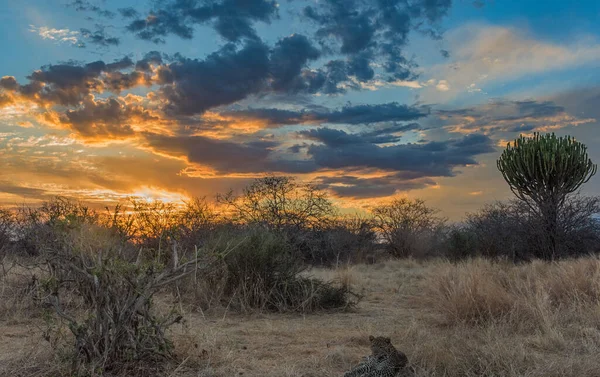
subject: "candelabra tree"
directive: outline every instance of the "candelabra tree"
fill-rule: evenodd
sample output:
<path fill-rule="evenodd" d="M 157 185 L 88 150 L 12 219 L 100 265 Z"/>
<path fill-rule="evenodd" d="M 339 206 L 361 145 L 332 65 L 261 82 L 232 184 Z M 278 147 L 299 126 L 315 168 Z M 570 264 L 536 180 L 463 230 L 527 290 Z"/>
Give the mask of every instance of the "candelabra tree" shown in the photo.
<path fill-rule="evenodd" d="M 547 243 L 543 247 L 542 257 L 548 259 L 554 259 L 559 251 L 559 216 L 568 195 L 576 191 L 596 173 L 597 165 L 593 164 L 587 153 L 587 147 L 570 136 L 564 137 L 557 137 L 554 133 L 542 135 L 536 132 L 532 137 L 521 136 L 512 143 L 509 143 L 497 162 L 497 166 L 513 192 L 520 200 L 524 201 L 544 225 Z"/>

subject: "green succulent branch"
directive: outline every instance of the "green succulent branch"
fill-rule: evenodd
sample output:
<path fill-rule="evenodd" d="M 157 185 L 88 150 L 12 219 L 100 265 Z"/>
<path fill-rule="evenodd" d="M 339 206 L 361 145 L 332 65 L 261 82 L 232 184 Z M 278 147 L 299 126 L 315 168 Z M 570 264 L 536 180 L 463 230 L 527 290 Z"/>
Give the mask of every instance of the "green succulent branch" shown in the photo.
<path fill-rule="evenodd" d="M 533 137 L 527 138 L 521 135 L 513 144 L 509 143 L 497 162 L 498 168 L 516 196 L 523 200 L 532 199 L 535 203 L 539 204 L 551 198 L 558 198 L 564 200 L 565 196 L 577 190 L 580 186 L 588 181 L 597 172 L 597 165 L 593 164 L 587 153 L 587 147 L 570 136 L 564 137 L 557 137 L 554 133 L 542 135 L 535 133 Z"/>
<path fill-rule="evenodd" d="M 534 133 L 533 137 L 526 137 L 522 135 L 512 143 L 509 143 L 497 162 L 497 166 L 513 192 L 517 197 L 525 202 L 545 221 L 551 242 L 550 250 L 553 258 L 557 248 L 556 241 L 558 214 L 564 204 L 567 195 L 574 192 L 591 178 L 597 171 L 597 165 L 593 164 L 587 153 L 587 147 L 570 136 L 564 137 L 557 137 L 554 133 L 546 134 Z"/>

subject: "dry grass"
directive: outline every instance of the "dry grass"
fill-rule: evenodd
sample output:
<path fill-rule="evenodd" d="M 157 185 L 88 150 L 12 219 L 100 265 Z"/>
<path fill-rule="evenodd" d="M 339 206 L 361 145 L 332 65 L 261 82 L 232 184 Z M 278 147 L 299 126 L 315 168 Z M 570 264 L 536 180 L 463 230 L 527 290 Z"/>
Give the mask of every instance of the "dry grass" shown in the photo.
<path fill-rule="evenodd" d="M 308 272 L 318 277 L 337 280 L 363 294 L 364 298 L 353 312 L 309 315 L 275 314 L 240 315 L 225 311 L 218 313 L 187 313 L 185 323 L 171 329 L 179 362 L 169 367 L 167 376 L 212 376 L 315 377 L 340 376 L 368 352 L 368 334 L 388 335 L 399 349 L 406 353 L 417 372 L 417 376 L 440 377 L 502 376 L 553 377 L 557 376 L 598 377 L 600 373 L 600 259 L 588 258 L 556 263 L 537 262 L 520 266 L 477 260 L 454 264 L 442 262 L 389 261 L 381 264 L 348 266 L 333 270 L 313 270 Z M 34 317 L 15 323 L 4 316 L 0 318 L 0 376 L 61 375 L 49 344 L 41 340 L 37 327 L 41 319 Z M 164 294 L 158 301 L 168 307 L 173 296 Z"/>

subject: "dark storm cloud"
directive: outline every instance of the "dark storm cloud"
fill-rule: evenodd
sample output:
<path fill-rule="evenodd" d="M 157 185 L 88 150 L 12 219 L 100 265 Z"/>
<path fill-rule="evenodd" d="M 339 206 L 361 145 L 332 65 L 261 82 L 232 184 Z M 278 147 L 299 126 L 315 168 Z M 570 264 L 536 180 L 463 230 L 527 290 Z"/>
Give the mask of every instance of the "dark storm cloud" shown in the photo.
<path fill-rule="evenodd" d="M 60 88 L 66 88 L 80 85 L 98 77 L 106 68 L 106 64 L 102 61 L 96 61 L 82 66 L 71 64 L 66 64 L 50 65 L 44 66 L 41 70 L 35 71 L 28 77 L 31 81 L 40 82 L 47 84 L 54 85 Z"/>
<path fill-rule="evenodd" d="M 435 28 L 437 22 L 446 15 L 452 0 L 421 0 L 409 2 L 405 0 L 382 0 L 378 1 L 358 0 L 325 0 L 306 7 L 303 11 L 304 16 L 317 24 L 316 37 L 324 44 L 341 54 L 349 56 L 347 63 L 347 73 L 355 75 L 360 81 L 369 80 L 372 76 L 367 68 L 371 62 L 382 61 L 389 80 L 404 80 L 412 76 L 411 70 L 415 65 L 405 58 L 402 51 L 408 41 L 408 36 L 411 30 L 417 30 L 432 37 L 439 38 L 440 33 Z M 339 47 L 334 44 L 332 40 L 338 42 Z"/>
<path fill-rule="evenodd" d="M 83 28 L 79 30 L 82 36 L 87 42 L 101 47 L 118 46 L 120 43 L 120 39 L 109 35 L 105 32 L 105 28 L 97 26 L 95 31 Z M 81 47 L 85 47 L 83 44 Z"/>
<path fill-rule="evenodd" d="M 421 126 L 417 123 L 398 123 L 396 122 L 391 125 L 376 129 L 372 131 L 362 133 L 366 137 L 368 137 L 385 134 L 390 134 L 404 132 L 421 129 Z"/>
<path fill-rule="evenodd" d="M 218 33 L 228 41 L 235 42 L 245 38 L 258 40 L 253 24 L 258 21 L 268 22 L 277 16 L 277 2 L 269 0 L 171 0 L 162 2 L 145 17 L 134 20 L 128 25 L 127 29 L 136 34 L 139 38 L 156 42 L 161 42 L 167 36 L 171 34 L 190 40 L 194 34 L 194 24 L 211 24 Z"/>
<path fill-rule="evenodd" d="M 280 144 L 276 142 L 270 141 L 240 142 L 228 140 L 220 140 L 202 136 L 171 136 L 148 133 L 142 134 L 149 148 L 158 153 L 186 158 L 188 162 L 211 167 L 220 173 L 252 173 L 261 174 L 267 172 L 288 173 L 295 174 L 315 172 L 319 168 L 312 160 L 303 160 L 285 159 L 275 155 L 275 150 Z"/>
<path fill-rule="evenodd" d="M 367 178 L 345 175 L 334 177 L 322 176 L 315 179 L 318 182 L 320 187 L 328 189 L 332 191 L 338 196 L 342 197 L 361 198 L 365 198 L 382 197 L 394 195 L 397 191 L 405 191 L 424 188 L 428 186 L 436 185 L 435 181 L 429 178 L 413 179 L 408 180 L 394 174 L 385 176 L 373 178 Z"/>
<path fill-rule="evenodd" d="M 269 60 L 268 49 L 263 43 L 251 42 L 239 50 L 232 44 L 227 45 L 217 52 L 210 55 L 205 60 L 189 59 L 183 59 L 170 64 L 159 71 L 159 77 L 164 85 L 161 90 L 162 96 L 167 102 L 165 110 L 173 114 L 180 114 L 189 115 L 201 113 L 211 108 L 236 102 L 261 91 L 264 87 L 269 74 Z"/>
<path fill-rule="evenodd" d="M 387 121 L 404 121 L 413 120 L 427 116 L 429 112 L 428 109 L 413 107 L 406 105 L 399 104 L 395 102 L 384 104 L 370 105 L 345 106 L 340 110 L 329 113 L 326 117 L 326 121 L 332 123 L 366 124 Z"/>
<path fill-rule="evenodd" d="M 368 143 L 376 145 L 381 144 L 396 143 L 400 141 L 402 137 L 396 134 L 398 133 L 418 128 L 418 124 L 413 123 L 408 125 L 397 125 L 367 132 L 352 134 L 346 133 L 345 131 L 328 128 L 322 128 L 305 131 L 301 131 L 297 134 L 307 139 L 320 142 L 332 147 L 338 147 Z"/>
<path fill-rule="evenodd" d="M 260 108 L 258 109 L 252 109 L 231 111 L 227 111 L 220 113 L 223 115 L 232 117 L 236 119 L 245 120 L 260 120 L 264 122 L 267 127 L 277 127 L 287 125 L 306 123 L 312 123 L 316 120 L 310 112 L 288 110 L 272 108 Z"/>
<path fill-rule="evenodd" d="M 363 54 L 358 54 L 350 58 L 348 64 L 348 74 L 355 77 L 359 80 L 364 82 L 373 79 L 375 73 L 370 64 L 370 56 L 366 53 L 361 53 Z"/>
<path fill-rule="evenodd" d="M 316 24 L 315 38 L 299 35 L 283 38 L 273 48 L 270 59 L 272 84 L 271 89 L 277 92 L 339 94 L 351 89 L 361 89 L 357 82 L 365 82 L 373 79 L 377 73 L 374 67 L 381 67 L 385 79 L 389 81 L 413 79 L 415 63 L 405 57 L 403 52 L 410 32 L 416 30 L 437 38 L 440 34 L 435 29 L 437 24 L 446 14 L 451 4 L 451 0 L 419 0 L 409 2 L 405 0 L 325 0 L 303 8 L 304 18 Z M 194 26 L 198 24 L 210 24 L 222 37 L 231 42 L 248 41 L 261 42 L 253 26 L 255 22 L 268 22 L 277 17 L 277 2 L 270 0 L 171 0 L 161 2 L 145 17 L 134 19 L 126 29 L 143 39 L 162 43 L 167 35 L 174 35 L 191 40 L 194 36 Z M 310 70 L 306 69 L 307 64 L 327 55 L 333 55 L 331 59 Z M 318 40 L 320 48 L 315 48 L 312 39 Z"/>
<path fill-rule="evenodd" d="M 105 75 L 102 80 L 103 83 L 107 89 L 114 93 L 119 93 L 125 90 L 134 88 L 142 84 L 149 86 L 152 84 L 151 75 L 147 73 L 143 73 L 136 71 L 128 73 L 123 73 L 116 71 L 118 72 L 110 72 Z"/>
<path fill-rule="evenodd" d="M 18 86 L 18 84 L 16 80 L 13 76 L 5 76 L 1 78 L 0 79 L 0 88 L 1 88 L 8 91 L 13 91 L 17 90 Z"/>
<path fill-rule="evenodd" d="M 114 61 L 116 62 L 106 64 L 106 71 L 110 72 L 122 70 L 130 68 L 134 66 L 134 62 L 129 57 L 125 57 L 120 60 Z"/>
<path fill-rule="evenodd" d="M 105 87 L 117 91 L 139 85 L 140 79 L 119 72 L 133 67 L 134 63 L 128 56 L 108 64 L 102 61 L 97 61 L 82 65 L 74 62 L 44 66 L 27 76 L 29 83 L 20 86 L 12 76 L 3 77 L 0 81 L 0 89 L 7 91 L 15 91 L 23 97 L 37 103 L 49 105 L 77 106 L 86 95 L 102 92 Z M 128 74 L 135 76 L 135 72 Z"/>
<path fill-rule="evenodd" d="M 104 9 L 97 5 L 95 5 L 93 1 L 81 0 L 72 0 L 66 5 L 73 8 L 78 11 L 88 12 L 92 12 L 100 16 L 107 18 L 115 18 L 115 13 L 111 11 Z"/>
<path fill-rule="evenodd" d="M 295 34 L 280 40 L 272 49 L 259 41 L 250 41 L 240 47 L 230 43 L 202 60 L 179 57 L 172 63 L 160 66 L 158 70 L 159 84 L 163 85 L 161 92 L 167 103 L 166 110 L 173 115 L 189 115 L 202 113 L 211 108 L 233 103 L 253 95 L 276 93 L 296 94 L 300 92 L 316 92 L 329 85 L 334 86 L 347 77 L 345 73 L 338 78 L 332 78 L 326 75 L 321 77 L 310 76 L 305 69 L 308 63 L 318 58 L 321 54 L 304 35 Z M 136 70 L 149 70 L 149 62 L 158 65 L 163 61 L 159 53 L 153 52 L 146 55 L 144 59 L 137 63 Z"/>
<path fill-rule="evenodd" d="M 139 16 L 139 12 L 135 10 L 135 9 L 131 7 L 126 7 L 128 8 L 119 8 L 118 11 L 123 18 L 134 18 Z"/>
<path fill-rule="evenodd" d="M 307 153 L 315 162 L 319 166 L 324 168 L 341 169 L 354 167 L 375 168 L 390 171 L 406 171 L 418 173 L 423 177 L 432 176 L 453 176 L 453 168 L 477 163 L 474 156 L 495 151 L 492 140 L 484 135 L 470 135 L 460 139 L 420 144 L 404 144 L 380 147 L 375 144 L 367 142 L 339 143 L 339 139 L 332 139 L 329 135 L 317 134 L 312 137 L 324 144 L 314 144 L 307 147 Z"/>
<path fill-rule="evenodd" d="M 37 102 L 64 105 L 77 105 L 84 96 L 94 92 L 102 90 L 102 83 L 99 79 L 100 74 L 107 69 L 106 64 L 102 60 L 84 65 L 66 64 L 50 65 L 44 66 L 41 70 L 35 71 L 28 77 L 29 83 L 20 87 L 20 94 Z"/>
<path fill-rule="evenodd" d="M 144 134 L 149 147 L 155 151 L 172 155 L 185 156 L 189 162 L 207 165 L 221 172 L 252 171 L 261 171 L 259 167 L 263 166 L 270 154 L 272 149 L 277 144 L 270 142 L 238 143 L 229 141 L 218 140 L 200 136 L 181 136 L 177 137 L 155 134 Z"/>
<path fill-rule="evenodd" d="M 135 66 L 136 70 L 143 71 L 148 71 L 151 69 L 151 65 L 160 66 L 163 62 L 163 58 L 161 53 L 157 51 L 150 51 L 144 55 L 143 59 L 137 61 Z"/>
<path fill-rule="evenodd" d="M 368 124 L 386 122 L 410 121 L 425 117 L 429 114 L 429 109 L 425 108 L 399 104 L 395 102 L 376 105 L 348 105 L 343 107 L 339 110 L 330 110 L 326 109 L 297 111 L 264 108 L 260 109 L 251 109 L 225 112 L 222 114 L 244 119 L 257 119 L 264 120 L 268 126 L 274 126 L 305 123 L 320 123 L 343 124 Z"/>
<path fill-rule="evenodd" d="M 509 101 L 501 100 L 471 108 L 448 110 L 438 110 L 434 113 L 444 122 L 442 124 L 448 127 L 455 127 L 460 130 L 492 133 L 501 132 L 527 132 L 558 122 L 568 123 L 569 119 L 576 120 L 567 114 L 564 107 L 558 105 L 551 101 L 536 101 L 532 100 L 522 101 Z"/>
<path fill-rule="evenodd" d="M 87 96 L 80 107 L 74 110 L 69 110 L 60 116 L 60 121 L 65 124 L 68 124 L 71 129 L 83 137 L 94 138 L 116 138 L 130 136 L 136 134 L 131 126 L 132 122 L 140 123 L 159 119 L 141 106 L 127 103 L 114 98 L 109 98 L 105 100 L 96 100 L 91 96 Z"/>
<path fill-rule="evenodd" d="M 270 68 L 273 81 L 271 86 L 274 91 L 297 91 L 305 88 L 305 83 L 301 76 L 302 69 L 305 68 L 308 62 L 319 58 L 320 54 L 319 50 L 314 47 L 307 37 L 295 33 L 294 35 L 281 39 L 275 46 L 271 54 L 270 61 Z"/>

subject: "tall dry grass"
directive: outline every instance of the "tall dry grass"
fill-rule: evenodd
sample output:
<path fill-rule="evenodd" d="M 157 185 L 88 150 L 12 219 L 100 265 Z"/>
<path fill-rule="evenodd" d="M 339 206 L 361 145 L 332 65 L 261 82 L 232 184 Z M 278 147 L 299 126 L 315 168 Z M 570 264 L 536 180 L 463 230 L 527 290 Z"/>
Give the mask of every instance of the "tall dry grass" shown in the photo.
<path fill-rule="evenodd" d="M 336 269 L 312 269 L 303 273 L 342 285 L 360 293 L 364 298 L 353 311 L 302 315 L 264 312 L 236 313 L 184 312 L 184 322 L 168 331 L 175 345 L 178 363 L 164 367 L 168 375 L 183 377 L 199 376 L 226 377 L 237 375 L 263 377 L 317 377 L 340 376 L 369 352 L 368 334 L 390 336 L 394 345 L 406 354 L 419 377 L 599 377 L 600 373 L 600 258 L 584 258 L 553 263 L 541 262 L 520 265 L 476 259 L 455 264 L 443 261 L 392 260 L 372 265 L 343 265 Z M 18 324 L 0 320 L 0 352 L 0 375 L 60 376 L 60 361 L 45 342 L 31 349 L 25 345 L 39 338 L 39 332 L 26 330 L 36 319 L 26 318 Z M 165 292 L 157 296 L 157 310 L 170 308 L 173 297 Z M 3 331 L 11 336 L 2 338 Z"/>
<path fill-rule="evenodd" d="M 471 324 L 508 323 L 521 328 L 539 329 L 542 325 L 563 320 L 570 320 L 570 316 L 577 314 L 580 320 L 584 314 L 596 315 L 600 304 L 600 258 L 584 258 L 553 263 L 540 261 L 516 266 L 509 263 L 477 259 L 456 264 L 440 263 L 431 268 L 422 285 L 423 293 L 415 297 L 416 302 L 424 308 L 437 313 L 447 325 Z"/>
<path fill-rule="evenodd" d="M 415 326 L 406 332 L 407 338 L 422 340 L 411 344 L 413 360 L 419 364 L 426 375 L 463 376 L 600 376 L 600 361 L 597 356 L 600 352 L 600 259 L 591 257 L 552 263 L 537 261 L 530 264 L 518 265 L 479 259 L 454 264 L 438 263 L 428 269 L 416 292 L 410 298 L 418 312 L 427 317 L 431 327 Z"/>

